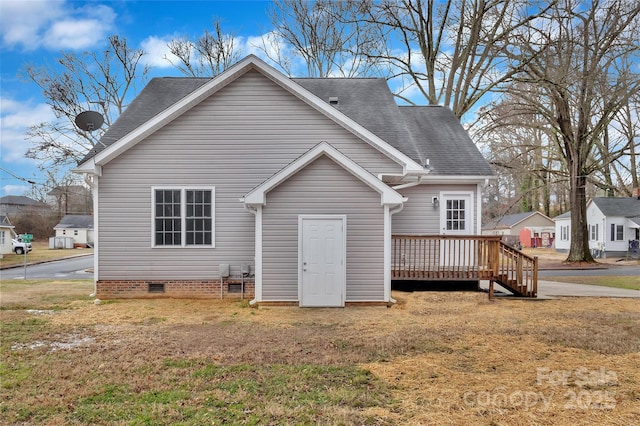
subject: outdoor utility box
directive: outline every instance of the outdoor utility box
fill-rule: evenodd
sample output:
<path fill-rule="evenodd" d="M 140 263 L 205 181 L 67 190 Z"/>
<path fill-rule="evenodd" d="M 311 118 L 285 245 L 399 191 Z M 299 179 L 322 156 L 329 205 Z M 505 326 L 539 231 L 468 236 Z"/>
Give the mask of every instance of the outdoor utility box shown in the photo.
<path fill-rule="evenodd" d="M 250 273 L 250 268 L 248 264 L 241 264 L 241 274 L 244 276 L 248 276 Z"/>
<path fill-rule="evenodd" d="M 230 276 L 230 268 L 229 264 L 220 264 L 219 267 L 219 273 L 221 278 L 226 278 Z"/>

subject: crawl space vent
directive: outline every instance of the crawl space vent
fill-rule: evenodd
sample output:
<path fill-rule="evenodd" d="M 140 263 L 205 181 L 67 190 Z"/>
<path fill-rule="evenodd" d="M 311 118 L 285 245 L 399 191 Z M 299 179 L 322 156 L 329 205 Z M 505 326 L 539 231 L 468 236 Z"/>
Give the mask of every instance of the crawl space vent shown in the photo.
<path fill-rule="evenodd" d="M 151 293 L 164 293 L 165 291 L 165 283 L 148 283 L 148 292 Z"/>

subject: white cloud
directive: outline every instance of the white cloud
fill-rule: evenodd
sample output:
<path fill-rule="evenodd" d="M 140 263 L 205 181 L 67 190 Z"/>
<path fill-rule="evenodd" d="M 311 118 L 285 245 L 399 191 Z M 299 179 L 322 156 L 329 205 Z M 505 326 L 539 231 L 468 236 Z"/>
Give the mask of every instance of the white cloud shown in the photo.
<path fill-rule="evenodd" d="M 104 5 L 89 5 L 75 9 L 70 2 L 62 1 L 25 1 L 3 0 L 0 4 L 0 35 L 4 47 L 32 50 L 43 47 L 51 50 L 70 49 L 82 49 L 90 47 L 105 39 L 109 32 L 113 30 L 116 15 L 112 8 Z"/>
<path fill-rule="evenodd" d="M 41 123 L 42 122 L 54 120 L 55 116 L 48 105 L 42 103 L 34 105 L 27 102 L 18 102 L 12 99 L 2 98 L 0 101 L 1 108 L 0 125 L 0 150 L 3 163 L 17 164 L 15 163 L 34 165 L 34 161 L 23 157 L 29 146 L 25 134 L 29 126 Z"/>
<path fill-rule="evenodd" d="M 26 193 L 30 188 L 29 186 L 23 185 L 4 185 L 2 188 L 4 195 L 22 195 Z"/>
<path fill-rule="evenodd" d="M 143 62 L 147 65 L 158 68 L 168 68 L 172 67 L 172 63 L 178 63 L 178 58 L 171 54 L 168 47 L 169 41 L 175 37 L 169 36 L 159 37 L 151 36 L 142 41 L 141 48 L 147 53 L 143 58 Z M 167 60 L 165 56 L 169 58 L 171 62 Z"/>

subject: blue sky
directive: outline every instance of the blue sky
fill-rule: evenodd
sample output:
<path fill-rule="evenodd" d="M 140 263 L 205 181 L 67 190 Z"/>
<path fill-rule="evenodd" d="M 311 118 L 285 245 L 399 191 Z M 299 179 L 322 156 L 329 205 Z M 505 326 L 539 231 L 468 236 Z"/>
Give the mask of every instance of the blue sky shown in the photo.
<path fill-rule="evenodd" d="M 22 195 L 30 186 L 24 178 L 44 185 L 44 178 L 40 175 L 35 161 L 23 157 L 29 146 L 25 138 L 25 131 L 31 125 L 50 120 L 53 116 L 36 85 L 18 76 L 25 63 L 37 65 L 53 65 L 61 50 L 78 52 L 98 50 L 105 46 L 110 35 L 126 37 L 130 45 L 146 50 L 145 62 L 152 66 L 152 76 L 181 74 L 162 57 L 166 54 L 166 44 L 172 37 L 183 36 L 194 38 L 212 27 L 211 22 L 216 17 L 221 19 L 224 28 L 230 30 L 240 41 L 243 53 L 258 53 L 254 46 L 261 36 L 272 30 L 267 11 L 270 5 L 269 1 L 219 0 L 174 1 L 147 0 L 137 1 L 122 0 L 115 1 L 0 0 L 0 169 L 0 195 Z"/>

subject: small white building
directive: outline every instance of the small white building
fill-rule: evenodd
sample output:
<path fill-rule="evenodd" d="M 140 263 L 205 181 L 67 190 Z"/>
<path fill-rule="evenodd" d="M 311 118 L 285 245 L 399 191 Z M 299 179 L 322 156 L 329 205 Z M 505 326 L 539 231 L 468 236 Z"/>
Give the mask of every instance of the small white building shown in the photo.
<path fill-rule="evenodd" d="M 589 247 L 594 255 L 601 256 L 621 257 L 630 254 L 638 254 L 637 250 L 640 237 L 640 198 L 636 197 L 625 198 L 619 197 L 595 197 L 587 203 L 587 222 L 589 238 Z M 556 250 L 561 252 L 568 251 L 570 247 L 571 229 L 570 211 L 555 218 L 556 234 Z"/>
<path fill-rule="evenodd" d="M 94 237 L 93 232 L 94 227 L 93 220 L 93 216 L 89 215 L 65 215 L 61 220 L 54 228 L 56 232 L 55 238 L 65 237 L 69 237 L 73 238 L 75 247 L 84 247 L 93 246 Z"/>
<path fill-rule="evenodd" d="M 571 228 L 571 212 L 569 211 L 553 218 L 555 225 L 555 233 L 556 237 L 555 242 L 555 247 L 557 252 L 568 252 L 570 248 Z"/>
<path fill-rule="evenodd" d="M 8 254 L 12 252 L 12 242 L 11 242 L 14 231 L 14 226 L 10 222 L 6 215 L 0 215 L 0 257 L 5 254 Z"/>

